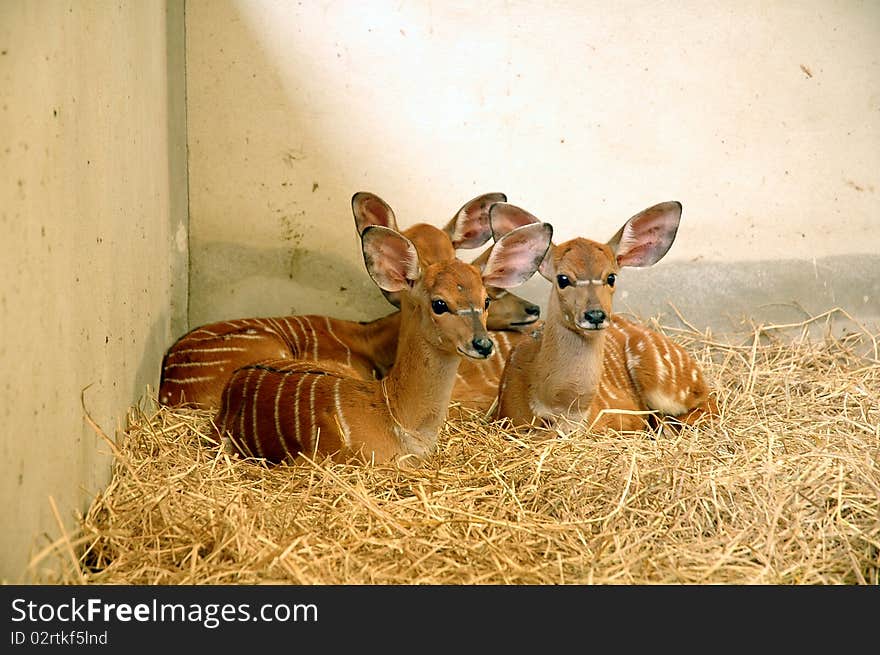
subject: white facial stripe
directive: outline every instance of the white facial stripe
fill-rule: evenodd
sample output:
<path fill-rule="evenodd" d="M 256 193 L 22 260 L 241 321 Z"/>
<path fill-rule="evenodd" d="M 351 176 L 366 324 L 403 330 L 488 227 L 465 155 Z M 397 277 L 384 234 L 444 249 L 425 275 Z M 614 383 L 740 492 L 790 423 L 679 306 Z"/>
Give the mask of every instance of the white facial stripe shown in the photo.
<path fill-rule="evenodd" d="M 592 280 L 578 280 L 574 282 L 574 285 L 580 287 L 580 286 L 599 285 L 604 285 L 606 281 L 599 279 Z"/>
<path fill-rule="evenodd" d="M 458 315 L 480 314 L 483 312 L 482 308 L 472 308 L 470 309 L 461 309 L 455 312 Z"/>

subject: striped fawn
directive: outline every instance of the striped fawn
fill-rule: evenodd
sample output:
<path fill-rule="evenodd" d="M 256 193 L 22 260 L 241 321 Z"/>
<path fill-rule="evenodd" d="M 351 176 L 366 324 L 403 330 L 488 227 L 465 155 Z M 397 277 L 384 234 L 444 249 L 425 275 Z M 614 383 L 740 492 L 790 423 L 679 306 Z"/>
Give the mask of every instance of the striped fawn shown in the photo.
<path fill-rule="evenodd" d="M 354 458 L 365 462 L 416 461 L 432 452 L 446 415 L 460 358 L 486 359 L 495 348 L 486 328 L 487 285 L 509 288 L 521 284 L 536 271 L 548 248 L 553 228 L 543 223 L 515 229 L 497 241 L 483 270 L 455 259 L 421 266 L 415 245 L 402 234 L 383 226 L 370 226 L 362 233 L 362 249 L 367 270 L 380 289 L 401 294 L 400 328 L 395 363 L 382 381 L 358 379 L 332 363 L 270 360 L 238 368 L 227 383 L 215 422 L 221 436 L 243 455 L 261 457 L 273 462 L 294 461 L 300 453 L 328 455 L 342 461 Z"/>
<path fill-rule="evenodd" d="M 679 202 L 666 202 L 651 207 L 628 219 L 613 238 L 604 244 L 579 237 L 551 247 L 539 270 L 552 284 L 543 330 L 537 338 L 520 341 L 509 356 L 498 388 L 497 418 L 508 418 L 514 426 L 534 426 L 553 429 L 572 428 L 585 424 L 597 429 L 633 430 L 645 427 L 645 416 L 625 412 L 656 412 L 689 424 L 704 414 L 718 411 L 699 366 L 681 346 L 662 334 L 612 315 L 612 297 L 621 267 L 648 267 L 663 258 L 675 239 L 682 209 Z M 493 230 L 506 219 L 521 226 L 538 220 L 515 206 L 505 204 L 491 208 Z"/>
<path fill-rule="evenodd" d="M 399 230 L 394 212 L 388 204 L 376 195 L 368 192 L 359 192 L 352 197 L 352 208 L 358 234 L 362 234 L 365 228 L 371 225 L 381 225 L 399 231 L 410 239 L 417 248 L 423 265 L 455 258 L 457 249 L 474 249 L 486 243 L 492 235 L 489 217 L 489 207 L 495 203 L 507 201 L 504 193 L 490 193 L 477 196 L 463 205 L 442 229 L 426 223 L 418 223 L 404 230 Z M 539 306 L 504 289 L 490 286 L 487 290 L 491 300 L 488 328 L 492 330 L 526 329 L 538 320 L 540 313 Z M 491 246 L 471 263 L 481 268 L 491 252 Z M 385 297 L 394 305 L 399 307 L 398 294 L 382 290 Z"/>
<path fill-rule="evenodd" d="M 223 387 L 234 369 L 263 359 L 326 360 L 346 365 L 354 374 L 367 380 L 383 377 L 394 362 L 400 318 L 396 313 L 368 322 L 347 321 L 320 315 L 301 315 L 220 321 L 198 327 L 179 338 L 168 350 L 163 359 L 158 398 L 163 405 L 216 409 L 219 405 Z M 489 203 L 505 198 L 504 194 L 485 194 L 465 203 L 442 230 L 426 224 L 417 224 L 403 233 L 416 245 L 422 264 L 454 259 L 456 247 L 476 247 L 491 237 L 488 214 Z M 487 324 L 490 330 L 525 330 L 539 318 L 540 307 L 502 289 L 492 287 L 490 295 L 503 296 L 500 301 L 492 301 Z M 392 209 L 375 195 L 361 192 L 352 197 L 352 209 L 359 235 L 368 224 L 382 224 L 395 229 L 397 224 Z"/>

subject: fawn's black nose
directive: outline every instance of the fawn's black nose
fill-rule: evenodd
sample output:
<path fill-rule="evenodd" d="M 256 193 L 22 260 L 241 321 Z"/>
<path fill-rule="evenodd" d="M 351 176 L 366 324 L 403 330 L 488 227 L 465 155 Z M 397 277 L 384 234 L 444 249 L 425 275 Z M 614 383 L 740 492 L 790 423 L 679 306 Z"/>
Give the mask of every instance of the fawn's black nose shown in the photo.
<path fill-rule="evenodd" d="M 530 304 L 525 307 L 525 313 L 531 316 L 540 316 L 540 308 L 538 305 Z"/>
<path fill-rule="evenodd" d="M 597 326 L 603 323 L 606 319 L 606 315 L 604 311 L 600 309 L 594 309 L 585 311 L 584 316 L 585 320 L 593 325 Z"/>
<path fill-rule="evenodd" d="M 472 340 L 472 344 L 477 353 L 483 356 L 488 356 L 492 353 L 494 345 L 490 338 L 484 337 L 480 337 Z"/>

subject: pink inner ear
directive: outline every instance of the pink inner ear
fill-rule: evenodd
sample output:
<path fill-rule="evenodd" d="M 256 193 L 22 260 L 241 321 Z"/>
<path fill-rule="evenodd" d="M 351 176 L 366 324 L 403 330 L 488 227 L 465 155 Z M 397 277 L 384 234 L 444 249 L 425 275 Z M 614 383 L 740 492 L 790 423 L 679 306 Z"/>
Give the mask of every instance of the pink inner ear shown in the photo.
<path fill-rule="evenodd" d="M 552 228 L 547 224 L 536 224 L 519 227 L 497 241 L 484 268 L 483 275 L 484 284 L 492 287 L 509 288 L 520 285 L 534 274 L 543 260 L 552 236 Z"/>
<path fill-rule="evenodd" d="M 491 237 L 491 232 L 488 223 L 487 216 L 480 214 L 473 216 L 461 214 L 456 221 L 454 229 L 450 238 L 455 249 L 469 249 L 476 248 L 484 244 Z"/>
<path fill-rule="evenodd" d="M 540 222 L 537 218 L 519 207 L 506 203 L 497 203 L 490 208 L 490 224 L 493 235 L 496 240 L 513 230 L 521 226 Z"/>
<path fill-rule="evenodd" d="M 659 260 L 659 258 L 653 260 L 652 253 L 656 252 L 656 244 L 644 243 L 634 245 L 622 255 L 617 256 L 618 265 L 622 267 L 641 267 L 648 266 L 655 261 Z"/>
<path fill-rule="evenodd" d="M 372 270 L 372 276 L 377 285 L 383 290 L 389 292 L 397 292 L 403 290 L 407 285 L 406 278 L 402 275 L 399 267 L 390 266 L 386 261 L 377 261 Z"/>
<path fill-rule="evenodd" d="M 383 203 L 376 199 L 370 199 L 365 205 L 365 212 L 374 225 L 380 225 L 392 228 L 396 228 L 396 222 L 393 215 Z"/>
<path fill-rule="evenodd" d="M 362 234 L 365 229 L 372 225 L 387 227 L 394 230 L 398 230 L 396 219 L 393 212 L 389 206 L 377 196 L 367 193 L 356 195 L 356 202 L 355 215 L 358 231 Z"/>
<path fill-rule="evenodd" d="M 617 260 L 620 266 L 643 267 L 652 265 L 658 261 L 667 253 L 675 238 L 680 220 L 680 205 L 676 203 L 662 203 L 646 210 L 628 220 L 620 232 L 620 236 L 615 249 Z"/>
<path fill-rule="evenodd" d="M 365 264 L 369 273 L 377 285 L 384 291 L 397 292 L 406 288 L 419 276 L 419 262 L 416 250 L 412 243 L 405 237 L 392 229 L 380 226 L 372 226 L 362 234 L 362 244 Z"/>
<path fill-rule="evenodd" d="M 466 203 L 457 213 L 454 219 L 444 228 L 456 249 L 467 249 L 476 248 L 484 244 L 491 236 L 491 230 L 489 224 L 489 207 L 494 203 L 506 199 L 506 195 L 499 193 L 491 193 L 479 196 Z"/>

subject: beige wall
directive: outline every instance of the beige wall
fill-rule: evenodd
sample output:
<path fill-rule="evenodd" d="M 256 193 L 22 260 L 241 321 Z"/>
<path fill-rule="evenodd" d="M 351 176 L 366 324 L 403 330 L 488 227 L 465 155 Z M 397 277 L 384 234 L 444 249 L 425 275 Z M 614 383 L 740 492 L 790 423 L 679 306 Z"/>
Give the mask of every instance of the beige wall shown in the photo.
<path fill-rule="evenodd" d="M 48 500 L 52 497 L 69 530 L 76 512 L 83 512 L 110 477 L 109 448 L 86 423 L 80 397 L 84 389 L 85 408 L 110 437 L 125 423 L 126 410 L 141 398 L 149 384 L 156 388 L 162 354 L 171 336 L 185 330 L 187 244 L 183 87 L 183 3 L 176 1 L 111 2 L 4 0 L 0 4 L 0 258 L 3 283 L 0 295 L 0 378 L 3 384 L 0 494 L 0 581 L 17 582 L 34 579 L 25 569 L 32 555 L 60 534 Z"/>
<path fill-rule="evenodd" d="M 686 208 L 677 243 L 653 272 L 666 271 L 662 287 L 642 270 L 624 278 L 627 308 L 651 314 L 673 301 L 698 322 L 709 323 L 719 315 L 782 308 L 779 318 L 804 317 L 794 300 L 811 313 L 840 303 L 859 315 L 880 316 L 880 233 L 877 229 L 880 180 L 880 3 L 847 1 L 766 2 L 582 2 L 313 2 L 193 0 L 187 3 L 188 102 L 191 196 L 191 325 L 237 316 L 317 312 L 352 318 L 377 317 L 389 308 L 364 274 L 348 201 L 359 190 L 375 191 L 394 207 L 401 224 L 444 220 L 467 199 L 487 191 L 504 191 L 511 200 L 554 224 L 558 240 L 578 235 L 607 239 L 628 216 L 660 200 L 679 199 Z M 534 278 L 524 294 L 541 301 L 548 287 Z"/>

